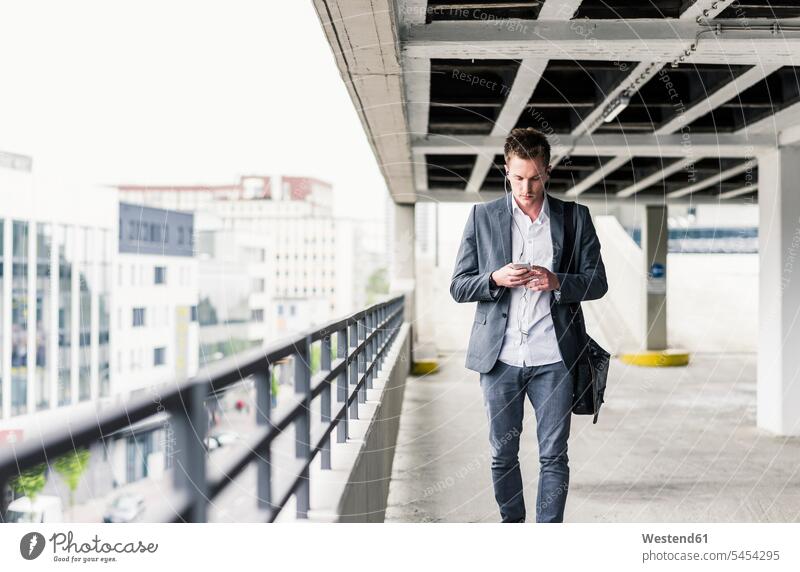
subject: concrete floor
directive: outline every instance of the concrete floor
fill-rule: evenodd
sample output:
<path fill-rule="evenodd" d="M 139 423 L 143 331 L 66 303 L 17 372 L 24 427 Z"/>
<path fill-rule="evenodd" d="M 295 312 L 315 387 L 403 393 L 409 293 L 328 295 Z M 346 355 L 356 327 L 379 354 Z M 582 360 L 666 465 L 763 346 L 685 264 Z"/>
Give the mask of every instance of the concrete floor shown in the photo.
<path fill-rule="evenodd" d="M 570 486 L 565 515 L 566 522 L 800 522 L 800 437 L 779 437 L 755 427 L 755 354 L 693 354 L 688 368 L 642 368 L 612 361 L 605 402 L 596 426 L 589 416 L 573 416 L 569 446 Z M 386 522 L 500 522 L 491 482 L 487 422 L 482 403 L 478 374 L 464 368 L 464 353 L 460 352 L 440 356 L 440 373 L 408 379 L 386 516 Z M 533 410 L 528 401 L 520 453 L 529 523 L 534 520 L 538 467 L 538 451 Z"/>

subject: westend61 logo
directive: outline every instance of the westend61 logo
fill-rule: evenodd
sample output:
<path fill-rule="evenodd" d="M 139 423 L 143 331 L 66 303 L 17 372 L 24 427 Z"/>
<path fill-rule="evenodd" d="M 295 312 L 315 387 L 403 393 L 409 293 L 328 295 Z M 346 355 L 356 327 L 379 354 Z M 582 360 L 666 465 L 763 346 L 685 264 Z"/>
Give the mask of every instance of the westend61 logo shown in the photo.
<path fill-rule="evenodd" d="M 137 541 L 111 543 L 102 541 L 96 534 L 87 542 L 74 542 L 72 530 L 65 533 L 54 533 L 49 539 L 53 552 L 53 559 L 57 562 L 100 562 L 105 563 L 117 561 L 116 554 L 155 553 L 159 547 L 157 543 L 145 543 L 141 540 Z M 40 556 L 44 550 L 46 543 L 45 537 L 37 532 L 29 532 L 23 536 L 20 542 L 20 554 L 27 560 L 33 560 Z"/>

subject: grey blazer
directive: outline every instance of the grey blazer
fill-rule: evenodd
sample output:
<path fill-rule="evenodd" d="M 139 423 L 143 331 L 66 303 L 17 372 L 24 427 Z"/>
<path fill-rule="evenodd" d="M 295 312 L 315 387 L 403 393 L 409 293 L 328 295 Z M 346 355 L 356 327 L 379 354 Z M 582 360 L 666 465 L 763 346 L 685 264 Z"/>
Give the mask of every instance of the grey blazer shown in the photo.
<path fill-rule="evenodd" d="M 488 278 L 492 272 L 511 262 L 511 217 L 506 196 L 490 202 L 475 204 L 470 211 L 458 253 L 450 286 L 451 297 L 458 303 L 477 302 L 465 363 L 466 368 L 482 373 L 489 372 L 496 363 L 505 334 L 511 289 L 502 286 L 492 295 Z M 577 204 L 575 231 L 575 268 L 579 272 L 569 274 L 559 272 L 564 241 L 564 220 L 563 215 L 565 202 L 548 195 L 551 233 L 553 244 L 553 270 L 560 280 L 560 298 L 557 302 L 552 291 L 544 293 L 550 295 L 551 314 L 561 353 L 567 366 L 572 369 L 580 353 L 580 322 L 583 318 L 578 306 L 581 301 L 598 299 L 605 295 L 608 289 L 600 245 L 588 207 Z"/>

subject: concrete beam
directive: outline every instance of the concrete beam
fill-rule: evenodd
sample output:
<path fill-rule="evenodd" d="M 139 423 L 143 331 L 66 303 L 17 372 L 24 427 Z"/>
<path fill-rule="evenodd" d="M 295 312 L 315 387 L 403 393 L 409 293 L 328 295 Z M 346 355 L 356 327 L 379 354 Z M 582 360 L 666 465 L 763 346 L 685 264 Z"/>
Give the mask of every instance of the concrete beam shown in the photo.
<path fill-rule="evenodd" d="M 417 198 L 418 202 L 461 203 L 476 203 L 487 202 L 504 196 L 502 191 L 491 191 L 471 192 L 449 189 L 434 189 L 418 193 Z M 641 195 L 636 197 L 635 202 L 639 205 L 653 204 L 660 205 L 666 204 L 683 205 L 712 204 L 721 204 L 725 198 L 732 204 L 735 197 L 709 196 L 702 195 L 671 198 L 666 198 L 662 196 Z M 604 205 L 623 204 L 631 204 L 631 200 L 617 197 L 610 193 L 599 195 L 592 194 L 588 195 L 584 193 L 578 200 L 581 204 L 596 201 L 600 202 Z M 549 195 L 564 200 L 576 200 L 576 196 L 563 193 L 550 192 Z"/>
<path fill-rule="evenodd" d="M 394 202 L 412 204 L 415 200 L 414 171 L 409 139 L 398 31 L 398 16 L 393 0 L 312 0 L 343 81 L 350 95 Z"/>
<path fill-rule="evenodd" d="M 716 34 L 714 28 L 689 20 L 644 19 L 638 20 L 576 20 L 572 21 L 540 20 L 535 21 L 506 19 L 478 21 L 441 21 L 409 27 L 403 52 L 412 57 L 443 58 L 573 59 L 579 60 L 646 61 L 664 64 L 671 62 L 699 38 L 696 49 L 684 58 L 685 63 L 739 64 L 760 65 L 793 65 L 800 47 L 800 37 L 795 34 L 771 33 L 766 20 L 759 27 L 752 19 L 747 27 L 737 20 L 713 20 L 722 29 Z"/>
<path fill-rule="evenodd" d="M 507 96 L 502 109 L 489 135 L 506 137 L 518 122 L 521 115 L 532 96 L 547 66 L 547 61 L 540 58 L 529 58 L 521 61 L 511 89 Z M 541 9 L 538 17 L 541 19 L 568 20 L 572 17 L 580 4 L 581 0 L 547 0 Z M 480 153 L 477 158 L 467 185 L 467 192 L 475 192 L 480 190 L 493 163 L 494 154 Z"/>
<path fill-rule="evenodd" d="M 566 195 L 570 197 L 576 197 L 604 179 L 608 175 L 627 163 L 630 159 L 630 155 L 620 155 L 609 160 L 602 164 L 601 167 L 593 172 L 566 192 Z"/>
<path fill-rule="evenodd" d="M 773 148 L 776 140 L 767 135 L 696 133 L 688 141 L 680 134 L 659 135 L 653 134 L 620 135 L 614 134 L 589 135 L 577 137 L 570 135 L 559 135 L 551 146 L 551 151 L 580 156 L 624 155 L 650 157 L 685 157 L 688 148 L 698 156 L 744 157 L 751 158 L 757 151 Z M 431 154 L 502 154 L 505 137 L 498 136 L 465 135 L 430 135 L 423 137 L 412 137 L 412 146 L 415 151 Z"/>
<path fill-rule="evenodd" d="M 669 165 L 663 169 L 644 178 L 637 181 L 633 184 L 617 192 L 617 196 L 621 198 L 626 198 L 652 185 L 702 159 L 703 157 L 692 156 L 681 159 Z"/>
<path fill-rule="evenodd" d="M 757 167 L 757 159 L 752 159 L 732 168 L 721 171 L 713 176 L 678 190 L 666 194 L 668 198 L 679 198 L 710 187 L 722 181 L 746 171 Z"/>
<path fill-rule="evenodd" d="M 548 63 L 543 60 L 532 60 L 528 59 L 521 62 L 514 82 L 496 122 L 492 127 L 491 136 L 505 138 L 518 121 L 521 114 L 531 97 Z M 467 184 L 467 190 L 471 192 L 479 191 L 493 163 L 495 152 L 486 153 L 479 153 Z"/>

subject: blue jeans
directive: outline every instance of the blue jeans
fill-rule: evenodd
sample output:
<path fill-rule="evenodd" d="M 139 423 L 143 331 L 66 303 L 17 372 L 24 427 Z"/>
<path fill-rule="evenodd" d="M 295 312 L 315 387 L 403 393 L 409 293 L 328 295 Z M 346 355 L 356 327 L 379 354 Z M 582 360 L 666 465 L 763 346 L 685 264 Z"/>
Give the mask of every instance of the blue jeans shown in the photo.
<path fill-rule="evenodd" d="M 512 366 L 498 360 L 490 372 L 480 375 L 480 382 L 490 430 L 491 468 L 495 497 L 499 506 L 502 522 L 524 522 L 526 516 L 521 473 L 518 459 L 519 441 L 523 426 L 524 402 L 526 394 L 533 406 L 536 417 L 540 467 L 536 509 L 536 522 L 562 522 L 569 481 L 569 473 L 567 449 L 570 429 L 573 387 L 571 373 L 563 361 L 545 365 L 518 367 Z"/>

